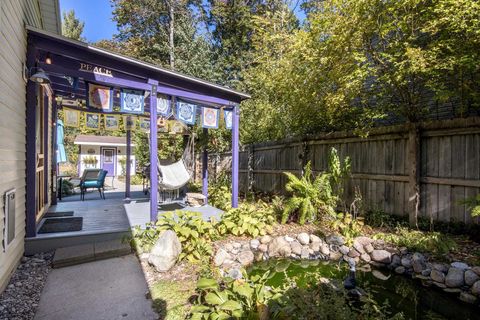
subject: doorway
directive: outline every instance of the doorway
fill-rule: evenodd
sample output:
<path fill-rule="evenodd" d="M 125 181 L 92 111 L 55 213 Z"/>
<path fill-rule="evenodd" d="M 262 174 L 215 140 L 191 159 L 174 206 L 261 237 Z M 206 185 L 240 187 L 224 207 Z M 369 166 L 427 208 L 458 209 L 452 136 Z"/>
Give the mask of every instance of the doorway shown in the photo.
<path fill-rule="evenodd" d="M 116 148 L 104 148 L 104 146 L 101 150 L 101 167 L 102 169 L 108 171 L 107 176 L 110 177 L 114 177 L 116 173 Z"/>

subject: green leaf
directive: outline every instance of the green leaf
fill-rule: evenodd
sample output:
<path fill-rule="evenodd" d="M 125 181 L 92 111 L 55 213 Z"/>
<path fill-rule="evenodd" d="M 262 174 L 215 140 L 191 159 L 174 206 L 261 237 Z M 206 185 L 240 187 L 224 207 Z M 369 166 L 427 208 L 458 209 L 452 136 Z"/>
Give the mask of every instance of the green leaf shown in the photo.
<path fill-rule="evenodd" d="M 238 302 L 233 300 L 229 300 L 225 302 L 220 306 L 220 309 L 230 311 L 241 309 L 242 309 L 242 305 Z"/>
<path fill-rule="evenodd" d="M 217 282 L 215 279 L 207 278 L 202 278 L 198 280 L 197 284 L 197 288 L 204 290 L 207 289 L 216 289 L 218 286 Z"/>
<path fill-rule="evenodd" d="M 220 293 L 221 292 L 210 292 L 205 296 L 205 300 L 208 304 L 215 305 L 219 305 L 223 304 L 226 300 Z"/>
<path fill-rule="evenodd" d="M 250 300 L 254 291 L 248 283 L 244 283 L 240 285 L 234 285 L 233 287 L 233 291 L 244 297 L 245 297 L 249 300 Z"/>

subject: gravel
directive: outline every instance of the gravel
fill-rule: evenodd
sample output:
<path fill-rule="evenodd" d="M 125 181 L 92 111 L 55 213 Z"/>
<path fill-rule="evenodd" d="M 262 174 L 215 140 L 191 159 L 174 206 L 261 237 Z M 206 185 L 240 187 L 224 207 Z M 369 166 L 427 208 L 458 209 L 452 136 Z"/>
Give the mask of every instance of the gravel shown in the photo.
<path fill-rule="evenodd" d="M 51 252 L 46 254 L 37 254 L 31 257 L 23 257 L 19 266 L 18 266 L 4 292 L 0 294 L 0 320 L 26 320 L 33 319 L 39 303 L 41 293 L 45 284 L 48 273 L 50 269 L 51 262 L 53 255 Z"/>

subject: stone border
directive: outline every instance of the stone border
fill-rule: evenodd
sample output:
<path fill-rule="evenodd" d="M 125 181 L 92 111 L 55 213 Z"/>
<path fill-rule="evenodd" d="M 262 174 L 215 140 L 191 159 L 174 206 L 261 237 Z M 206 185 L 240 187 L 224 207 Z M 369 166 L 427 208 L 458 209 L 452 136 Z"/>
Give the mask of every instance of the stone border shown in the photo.
<path fill-rule="evenodd" d="M 471 267 L 462 262 L 454 262 L 450 264 L 429 261 L 428 256 L 415 252 L 410 252 L 405 248 L 398 248 L 388 244 L 381 240 L 375 240 L 364 236 L 355 238 L 351 247 L 347 246 L 343 236 L 332 234 L 323 239 L 313 234 L 300 233 L 293 236 L 278 236 L 274 237 L 267 235 L 251 240 L 227 242 L 220 246 L 213 258 L 213 262 L 220 270 L 222 274 L 235 278 L 241 276 L 239 269 L 247 266 L 256 261 L 263 261 L 273 258 L 284 258 L 317 260 L 346 261 L 353 260 L 357 263 L 363 263 L 382 268 L 387 268 L 399 274 L 403 274 L 421 280 L 428 285 L 434 285 L 446 292 L 458 294 L 458 298 L 465 302 L 478 305 L 480 294 L 480 266 Z"/>

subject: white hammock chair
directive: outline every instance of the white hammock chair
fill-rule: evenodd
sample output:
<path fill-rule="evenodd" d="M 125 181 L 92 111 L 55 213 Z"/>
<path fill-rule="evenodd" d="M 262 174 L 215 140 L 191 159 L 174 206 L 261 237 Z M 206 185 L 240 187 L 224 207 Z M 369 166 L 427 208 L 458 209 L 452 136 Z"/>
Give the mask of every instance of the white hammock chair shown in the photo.
<path fill-rule="evenodd" d="M 193 132 L 189 137 L 186 148 L 183 153 L 182 158 L 178 161 L 168 165 L 161 165 L 157 154 L 157 159 L 159 176 L 159 180 L 158 185 L 160 190 L 165 191 L 170 191 L 177 190 L 184 186 L 188 183 L 191 178 L 193 174 L 194 160 L 194 137 Z"/>

